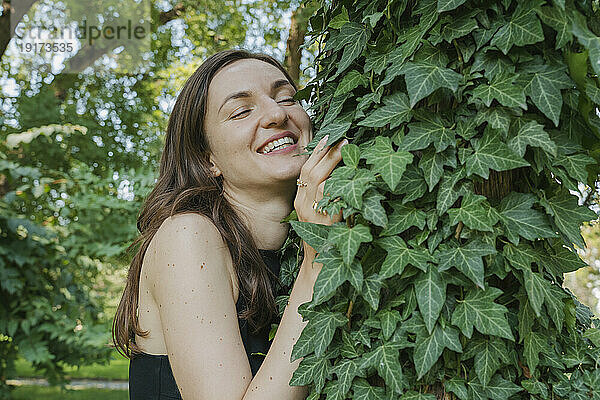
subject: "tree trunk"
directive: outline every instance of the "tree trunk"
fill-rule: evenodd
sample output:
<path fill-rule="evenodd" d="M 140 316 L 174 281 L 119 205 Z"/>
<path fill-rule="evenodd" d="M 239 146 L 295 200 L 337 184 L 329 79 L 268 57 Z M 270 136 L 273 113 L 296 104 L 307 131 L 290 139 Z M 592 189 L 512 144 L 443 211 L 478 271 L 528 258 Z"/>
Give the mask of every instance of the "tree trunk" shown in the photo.
<path fill-rule="evenodd" d="M 289 34 L 287 41 L 284 65 L 286 69 L 296 84 L 299 84 L 300 71 L 300 67 L 302 52 L 300 48 L 304 41 L 304 37 L 306 33 L 308 20 L 306 16 L 305 8 L 302 4 L 292 13 Z"/>

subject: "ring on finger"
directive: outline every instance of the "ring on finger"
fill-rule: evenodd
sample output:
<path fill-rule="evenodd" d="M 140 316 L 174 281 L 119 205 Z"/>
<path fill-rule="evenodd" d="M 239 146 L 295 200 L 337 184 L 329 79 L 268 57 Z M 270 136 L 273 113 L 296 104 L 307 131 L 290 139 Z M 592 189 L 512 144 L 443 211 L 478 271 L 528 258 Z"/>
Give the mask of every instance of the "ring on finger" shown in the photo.
<path fill-rule="evenodd" d="M 318 201 L 316 200 L 314 200 L 312 206 L 313 210 L 318 213 L 326 216 L 327 215 L 327 211 L 323 210 L 322 208 L 318 207 Z"/>
<path fill-rule="evenodd" d="M 312 207 L 314 211 L 317 211 L 318 205 L 318 201 L 316 200 L 314 200 L 312 204 Z"/>
<path fill-rule="evenodd" d="M 302 187 L 309 185 L 307 184 L 309 183 L 305 182 L 298 178 L 296 184 L 297 182 L 297 186 Z"/>

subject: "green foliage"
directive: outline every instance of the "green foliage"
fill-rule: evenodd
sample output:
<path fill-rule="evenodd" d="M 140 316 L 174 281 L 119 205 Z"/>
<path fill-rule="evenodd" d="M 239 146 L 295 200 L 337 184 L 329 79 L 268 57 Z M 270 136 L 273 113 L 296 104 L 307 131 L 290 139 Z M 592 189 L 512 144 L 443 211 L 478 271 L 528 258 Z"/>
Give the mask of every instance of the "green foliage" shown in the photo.
<path fill-rule="evenodd" d="M 44 399 L 45 400 L 95 400 L 99 399 L 108 400 L 124 400 L 128 399 L 128 390 L 94 389 L 61 390 L 63 389 L 54 387 L 23 386 L 16 389 L 13 396 L 14 400 Z"/>
<path fill-rule="evenodd" d="M 129 360 L 120 355 L 114 349 L 112 353 L 112 358 L 108 364 L 103 365 L 99 364 L 95 364 L 87 366 L 68 367 L 64 368 L 66 374 L 66 378 L 75 379 L 91 379 L 114 380 L 128 380 Z M 14 369 L 13 373 L 8 375 L 9 380 L 17 377 L 22 378 L 34 378 L 41 377 L 41 374 L 35 370 L 33 366 L 23 358 L 18 358 L 14 364 Z"/>
<path fill-rule="evenodd" d="M 328 226 L 292 221 L 293 230 L 319 253 L 315 261 L 323 264 L 311 301 L 299 307 L 308 322 L 291 354 L 291 361 L 303 357 L 289 384 L 311 386 L 309 399 L 434 399 L 439 397 L 466 399 L 600 399 L 600 321 L 563 286 L 563 274 L 585 266 L 575 251 L 585 245 L 579 229 L 584 222 L 596 219 L 596 213 L 577 203 L 578 183 L 594 186 L 600 167 L 600 120 L 596 114 L 600 98 L 600 18 L 595 1 L 432 0 L 349 1 L 325 2 L 311 19 L 312 40 L 325 42 L 317 59 L 318 75 L 297 97 L 311 100 L 317 129 L 311 148 L 328 133 L 330 144 L 346 136 L 352 142 L 342 149 L 343 162 L 326 182 L 321 205 L 333 216 L 342 208 L 345 221 Z"/>
<path fill-rule="evenodd" d="M 0 374 L 3 378 L 0 396 L 8 395 L 4 382 L 18 353 L 54 383 L 63 381 L 65 367 L 103 362 L 109 359 L 107 325 L 103 316 L 104 303 L 96 283 L 105 264 L 95 257 L 99 254 L 106 255 L 111 244 L 106 244 L 107 248 L 100 248 L 95 244 L 72 246 L 73 238 L 68 236 L 80 234 L 78 222 L 68 225 L 69 218 L 78 219 L 68 195 L 79 190 L 85 192 L 92 189 L 84 177 L 89 171 L 73 159 L 60 165 L 57 159 L 48 159 L 55 169 L 39 160 L 32 163 L 31 154 L 41 150 L 38 145 L 44 146 L 49 153 L 58 152 L 62 145 L 70 143 L 70 137 L 85 134 L 84 127 L 55 125 L 7 136 L 7 147 L 0 154 L 0 172 L 5 178 L 5 187 L 13 188 L 0 198 L 0 237 L 0 296 L 3 300 L 0 309 L 0 347 L 2 355 Z M 58 196 L 58 190 L 65 194 Z"/>

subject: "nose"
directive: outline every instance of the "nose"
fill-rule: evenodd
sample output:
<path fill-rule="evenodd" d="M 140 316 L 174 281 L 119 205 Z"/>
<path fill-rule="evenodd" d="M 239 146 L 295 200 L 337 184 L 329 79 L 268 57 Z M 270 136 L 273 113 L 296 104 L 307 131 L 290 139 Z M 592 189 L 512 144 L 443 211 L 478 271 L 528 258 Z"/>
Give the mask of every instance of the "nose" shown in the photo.
<path fill-rule="evenodd" d="M 264 115 L 262 121 L 262 126 L 265 128 L 269 128 L 275 126 L 279 126 L 287 121 L 288 115 L 284 107 L 279 104 L 275 100 L 271 99 L 272 100 L 266 102 Z"/>

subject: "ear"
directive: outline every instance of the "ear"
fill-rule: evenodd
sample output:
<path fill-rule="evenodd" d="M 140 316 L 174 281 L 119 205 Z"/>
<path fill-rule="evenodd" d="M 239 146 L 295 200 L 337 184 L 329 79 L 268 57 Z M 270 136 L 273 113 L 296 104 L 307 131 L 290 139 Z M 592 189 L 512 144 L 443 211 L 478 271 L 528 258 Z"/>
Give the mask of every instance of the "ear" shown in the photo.
<path fill-rule="evenodd" d="M 213 159 L 213 157 L 214 156 L 210 155 L 209 160 L 209 162 L 211 165 L 210 169 L 213 174 L 214 177 L 216 177 L 222 174 L 222 173 L 218 167 L 216 165 Z"/>

